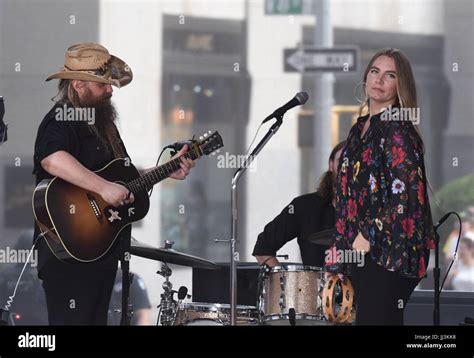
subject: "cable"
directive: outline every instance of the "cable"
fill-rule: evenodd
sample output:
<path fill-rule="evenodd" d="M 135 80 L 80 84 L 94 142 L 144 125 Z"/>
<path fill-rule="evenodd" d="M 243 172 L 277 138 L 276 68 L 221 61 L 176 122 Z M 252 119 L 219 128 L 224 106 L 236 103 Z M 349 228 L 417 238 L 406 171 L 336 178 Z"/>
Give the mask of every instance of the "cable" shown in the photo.
<path fill-rule="evenodd" d="M 41 233 L 33 240 L 33 244 L 29 252 L 26 262 L 25 262 L 17 281 L 12 295 L 8 297 L 6 304 L 3 309 L 8 312 L 10 308 L 14 301 L 14 300 L 18 286 L 21 280 L 23 274 L 26 268 L 26 266 L 29 262 L 31 256 L 39 238 L 44 237 L 45 233 Z"/>
<path fill-rule="evenodd" d="M 247 157 L 249 152 L 252 147 L 252 146 L 256 139 L 259 131 L 263 124 L 262 122 L 257 129 L 257 130 L 250 144 L 247 149 L 246 154 L 245 152 L 245 157 Z"/>
<path fill-rule="evenodd" d="M 442 291 L 444 284 L 454 262 L 457 258 L 457 253 L 460 240 L 462 231 L 462 221 L 459 215 L 455 212 L 450 212 L 455 215 L 456 215 L 459 221 L 459 233 L 456 245 L 454 254 L 453 255 L 453 259 L 452 259 L 447 271 L 442 282 L 440 290 L 440 295 Z"/>
<path fill-rule="evenodd" d="M 158 166 L 160 159 L 162 155 L 167 148 L 168 147 L 164 147 L 161 151 L 155 165 L 156 168 Z M 149 198 L 151 197 L 153 190 L 154 186 L 152 186 L 149 191 L 148 194 Z"/>

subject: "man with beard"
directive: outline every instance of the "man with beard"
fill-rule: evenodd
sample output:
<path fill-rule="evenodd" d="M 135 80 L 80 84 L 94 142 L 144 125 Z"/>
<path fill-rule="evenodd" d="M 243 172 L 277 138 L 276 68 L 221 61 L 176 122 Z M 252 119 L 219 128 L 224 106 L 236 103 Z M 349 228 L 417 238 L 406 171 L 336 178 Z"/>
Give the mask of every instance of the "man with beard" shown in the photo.
<path fill-rule="evenodd" d="M 318 187 L 315 192 L 299 196 L 293 199 L 290 204 L 283 209 L 280 214 L 267 224 L 257 238 L 253 253 L 260 265 L 266 264 L 271 267 L 278 266 L 280 263 L 276 257 L 276 253 L 288 242 L 296 238 L 299 246 L 303 265 L 308 266 L 324 267 L 328 246 L 314 244 L 307 240 L 310 235 L 324 230 L 333 229 L 335 225 L 334 217 L 335 195 L 335 180 L 338 168 L 339 159 L 346 142 L 341 142 L 334 147 L 330 154 L 328 162 L 328 169 L 322 176 Z"/>
<path fill-rule="evenodd" d="M 94 173 L 116 158 L 129 158 L 127 152 L 115 124 L 116 112 L 111 100 L 113 85 L 120 88 L 130 83 L 133 77 L 131 70 L 121 59 L 109 54 L 107 49 L 100 45 L 92 43 L 84 43 L 70 46 L 66 53 L 65 64 L 62 70 L 49 76 L 47 80 L 60 79 L 57 96 L 53 99 L 56 103 L 40 124 L 35 144 L 34 163 L 34 171 L 37 185 L 41 180 L 56 176 L 85 189 L 97 193 L 110 205 L 116 206 L 132 203 L 135 197 L 124 186 L 104 179 Z M 101 259 L 90 263 L 65 263 L 57 259 L 48 248 L 45 240 L 39 239 L 36 246 L 38 250 L 38 276 L 42 279 L 45 292 L 50 325 L 106 325 L 108 308 L 116 273 L 120 250 L 119 238 L 112 247 Z M 94 113 L 93 120 L 86 121 L 82 118 L 64 120 L 66 113 L 61 117 L 57 115 L 66 108 L 87 109 L 81 113 Z M 191 160 L 181 159 L 181 168 L 170 176 L 176 179 L 184 179 L 194 164 Z M 41 233 L 35 224 L 35 241 Z M 130 230 L 123 230 L 121 236 L 130 235 Z M 177 155 L 182 155 L 188 148 L 184 147 Z"/>

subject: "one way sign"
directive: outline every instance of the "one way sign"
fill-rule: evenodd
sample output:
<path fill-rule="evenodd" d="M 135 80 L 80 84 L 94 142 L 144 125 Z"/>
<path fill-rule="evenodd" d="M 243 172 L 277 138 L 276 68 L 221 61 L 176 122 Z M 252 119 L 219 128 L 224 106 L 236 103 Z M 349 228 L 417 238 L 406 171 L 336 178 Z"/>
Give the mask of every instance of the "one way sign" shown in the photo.
<path fill-rule="evenodd" d="M 357 70 L 358 52 L 358 48 L 315 48 L 285 49 L 284 52 L 284 72 L 316 72 L 320 71 L 331 72 L 352 72 Z"/>

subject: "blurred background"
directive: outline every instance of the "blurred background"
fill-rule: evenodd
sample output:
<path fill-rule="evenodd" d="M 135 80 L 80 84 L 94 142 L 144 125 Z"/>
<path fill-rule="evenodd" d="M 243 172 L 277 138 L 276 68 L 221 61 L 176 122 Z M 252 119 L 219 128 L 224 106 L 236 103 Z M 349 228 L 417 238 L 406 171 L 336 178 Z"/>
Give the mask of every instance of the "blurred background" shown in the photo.
<path fill-rule="evenodd" d="M 420 128 L 425 142 L 427 172 L 435 193 L 430 199 L 434 222 L 448 211 L 458 211 L 463 217 L 463 232 L 457 259 L 445 284 L 451 298 L 464 297 L 474 290 L 474 158 L 472 150 L 474 135 L 473 100 L 474 64 L 474 6 L 471 0 L 171 0 L 54 0 L 0 0 L 0 95 L 5 98 L 5 121 L 9 125 L 8 142 L 0 146 L 0 248 L 28 248 L 32 238 L 33 218 L 30 200 L 34 186 L 32 153 L 38 125 L 53 104 L 50 100 L 56 93 L 57 81 L 45 82 L 46 76 L 62 67 L 66 47 L 78 42 L 98 42 L 128 63 L 135 75 L 132 84 L 122 89 L 114 89 L 113 100 L 119 112 L 119 130 L 134 164 L 141 168 L 153 167 L 163 146 L 212 130 L 221 132 L 225 146 L 220 155 L 243 155 L 264 118 L 303 89 L 311 96 L 306 104 L 287 113 L 282 127 L 259 155 L 255 169 L 247 171 L 239 186 L 238 250 L 241 262 L 255 262 L 251 255 L 257 236 L 274 216 L 297 195 L 314 191 L 333 145 L 345 138 L 358 113 L 357 86 L 372 55 L 381 48 L 390 47 L 401 49 L 410 59 L 416 80 L 421 116 Z M 154 189 L 148 217 L 133 226 L 133 238 L 158 247 L 166 240 L 173 241 L 175 250 L 217 262 L 229 262 L 229 244 L 214 242 L 230 238 L 230 182 L 236 169 L 230 161 L 223 168 L 218 165 L 219 156 L 201 158 L 186 181 L 165 180 Z M 146 323 L 155 324 L 163 277 L 156 275 L 160 263 L 133 256 L 130 269 L 139 275 L 151 308 Z M 457 221 L 451 218 L 440 229 L 442 278 L 451 259 L 457 242 Z M 0 306 L 4 303 L 22 266 L 2 263 L 0 267 Z M 192 268 L 171 265 L 173 287 L 187 286 L 192 294 Z M 17 305 L 31 291 L 41 290 L 34 266 L 22 282 Z M 302 59 L 310 48 L 328 48 L 318 66 L 310 66 Z M 299 250 L 295 241 L 280 250 L 293 262 L 300 262 Z M 429 278 L 420 285 L 419 290 L 431 290 L 432 275 L 429 269 Z M 25 324 L 28 314 L 19 314 L 17 324 Z M 267 131 L 267 123 L 259 132 L 258 139 Z M 44 300 L 40 291 L 36 303 Z"/>

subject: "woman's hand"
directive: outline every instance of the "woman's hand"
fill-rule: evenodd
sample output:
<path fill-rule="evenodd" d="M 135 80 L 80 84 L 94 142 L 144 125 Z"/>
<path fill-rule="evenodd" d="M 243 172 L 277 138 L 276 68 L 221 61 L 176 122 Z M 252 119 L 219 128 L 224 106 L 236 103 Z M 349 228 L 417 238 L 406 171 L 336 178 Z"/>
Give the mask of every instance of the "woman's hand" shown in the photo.
<path fill-rule="evenodd" d="M 343 283 L 346 279 L 346 276 L 342 273 L 337 273 L 337 274 L 329 272 L 325 272 L 325 278 L 326 282 L 332 277 L 336 276 L 336 274 Z"/>
<path fill-rule="evenodd" d="M 352 248 L 357 251 L 361 251 L 365 253 L 368 253 L 370 250 L 370 245 L 369 241 L 365 239 L 365 238 L 360 231 L 357 236 L 352 245 Z"/>

